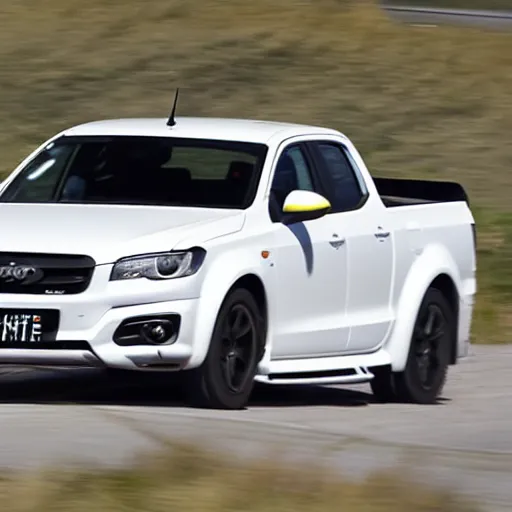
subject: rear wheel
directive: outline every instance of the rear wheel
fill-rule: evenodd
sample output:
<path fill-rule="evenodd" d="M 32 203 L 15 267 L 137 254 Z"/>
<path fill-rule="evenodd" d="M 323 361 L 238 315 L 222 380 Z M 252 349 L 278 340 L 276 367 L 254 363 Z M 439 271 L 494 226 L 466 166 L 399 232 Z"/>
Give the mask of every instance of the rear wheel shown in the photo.
<path fill-rule="evenodd" d="M 224 302 L 218 315 L 207 355 L 202 365 L 198 368 L 186 372 L 186 389 L 189 403 L 194 406 L 221 409 L 240 409 L 246 406 L 253 388 L 256 369 L 262 352 L 261 348 L 264 342 L 263 335 L 263 324 L 260 310 L 253 296 L 248 290 L 240 288 L 230 293 Z"/>
<path fill-rule="evenodd" d="M 423 300 L 415 323 L 406 366 L 403 372 L 392 372 L 389 367 L 379 367 L 371 369 L 375 376 L 371 383 L 372 390 L 377 400 L 387 402 L 394 401 L 427 404 L 434 403 L 441 393 L 445 383 L 449 362 L 450 350 L 455 334 L 455 318 L 451 307 L 444 295 L 438 289 L 430 288 L 425 295 Z"/>

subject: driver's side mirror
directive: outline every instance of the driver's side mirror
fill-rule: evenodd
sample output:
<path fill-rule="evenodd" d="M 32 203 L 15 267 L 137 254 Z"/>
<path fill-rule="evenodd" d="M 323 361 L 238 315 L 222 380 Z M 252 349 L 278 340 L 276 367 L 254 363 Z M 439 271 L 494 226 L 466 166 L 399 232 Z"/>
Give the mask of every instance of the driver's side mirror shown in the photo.
<path fill-rule="evenodd" d="M 290 224 L 317 219 L 322 217 L 330 211 L 331 205 L 329 201 L 323 196 L 315 192 L 302 190 L 294 190 L 288 194 L 285 200 L 282 211 L 283 215 L 282 220 L 283 224 Z"/>

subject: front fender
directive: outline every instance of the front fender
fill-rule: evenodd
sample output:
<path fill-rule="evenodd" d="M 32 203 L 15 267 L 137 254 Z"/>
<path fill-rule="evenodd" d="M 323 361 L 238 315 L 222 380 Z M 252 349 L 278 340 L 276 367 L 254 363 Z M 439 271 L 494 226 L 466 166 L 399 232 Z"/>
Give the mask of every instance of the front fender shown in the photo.
<path fill-rule="evenodd" d="M 390 337 L 383 348 L 390 354 L 392 370 L 398 372 L 404 370 L 407 360 L 414 326 L 421 303 L 426 292 L 432 283 L 439 275 L 446 274 L 452 279 L 460 296 L 460 275 L 454 259 L 445 247 L 437 244 L 433 244 L 426 247 L 422 253 L 414 262 L 405 280 L 404 285 L 400 293 L 396 314 L 395 324 Z"/>
<path fill-rule="evenodd" d="M 187 370 L 201 365 L 207 354 L 214 327 L 219 311 L 228 292 L 240 278 L 251 274 L 256 276 L 265 284 L 268 279 L 268 268 L 256 250 L 250 252 L 246 249 L 234 249 L 219 255 L 209 267 L 201 288 L 198 311 L 196 317 L 196 326 L 194 330 L 193 349 L 193 354 L 187 365 Z"/>

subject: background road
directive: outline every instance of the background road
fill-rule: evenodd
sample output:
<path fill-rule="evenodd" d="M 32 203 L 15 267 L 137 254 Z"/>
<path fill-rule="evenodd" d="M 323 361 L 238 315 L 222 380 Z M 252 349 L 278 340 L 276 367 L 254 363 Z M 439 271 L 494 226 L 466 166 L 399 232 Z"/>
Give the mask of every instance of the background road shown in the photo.
<path fill-rule="evenodd" d="M 451 371 L 442 402 L 437 406 L 385 405 L 373 403 L 367 384 L 343 389 L 334 387 L 282 388 L 261 387 L 257 389 L 249 409 L 245 411 L 210 411 L 185 408 L 180 400 L 179 388 L 173 391 L 170 380 L 147 378 L 128 381 L 89 371 L 76 371 L 65 373 L 2 370 L 0 416 L 0 466 L 23 468 L 56 463 L 89 462 L 103 464 L 124 464 L 141 451 L 157 449 L 165 439 L 200 442 L 235 456 L 248 456 L 278 450 L 287 456 L 308 462 L 321 455 L 330 466 L 356 478 L 372 470 L 405 464 L 409 475 L 432 484 L 445 485 L 481 499 L 493 511 L 509 510 L 512 499 L 512 395 L 510 391 L 512 359 L 512 347 L 480 347 L 472 348 L 473 355 Z"/>
<path fill-rule="evenodd" d="M 464 25 L 482 28 L 506 30 L 512 30 L 512 12 L 508 13 L 493 11 L 455 10 L 401 6 L 381 5 L 385 12 L 393 19 L 403 22 L 416 24 L 433 25 L 441 24 L 458 25 Z"/>

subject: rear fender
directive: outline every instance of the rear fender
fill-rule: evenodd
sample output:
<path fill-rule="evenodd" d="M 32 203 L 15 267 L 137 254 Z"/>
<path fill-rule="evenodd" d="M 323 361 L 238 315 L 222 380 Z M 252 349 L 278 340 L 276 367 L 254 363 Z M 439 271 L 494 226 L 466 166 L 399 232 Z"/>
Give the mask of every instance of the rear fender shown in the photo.
<path fill-rule="evenodd" d="M 399 372 L 404 370 L 408 356 L 414 326 L 421 303 L 426 292 L 432 283 L 439 275 L 446 274 L 452 279 L 460 297 L 460 278 L 457 266 L 452 256 L 446 248 L 437 244 L 433 244 L 426 247 L 422 253 L 414 262 L 408 274 L 401 292 L 396 313 L 395 324 L 390 337 L 383 347 L 389 353 L 393 371 Z"/>

